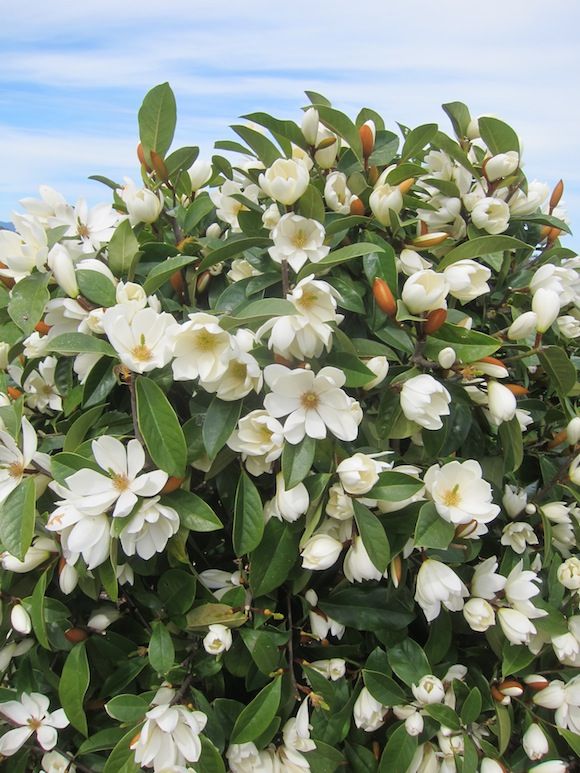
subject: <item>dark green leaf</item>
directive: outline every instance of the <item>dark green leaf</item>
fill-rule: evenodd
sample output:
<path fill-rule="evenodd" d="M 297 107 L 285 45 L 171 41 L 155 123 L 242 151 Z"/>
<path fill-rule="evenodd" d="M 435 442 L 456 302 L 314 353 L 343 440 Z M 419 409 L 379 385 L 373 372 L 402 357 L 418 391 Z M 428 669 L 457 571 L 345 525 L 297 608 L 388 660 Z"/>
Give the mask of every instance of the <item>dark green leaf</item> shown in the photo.
<path fill-rule="evenodd" d="M 280 120 L 262 112 L 258 112 L 241 116 L 244 118 L 268 129 L 276 137 L 278 141 L 283 138 L 304 149 L 308 149 L 308 145 L 299 127 L 294 122 L 286 120 Z M 291 150 L 291 146 L 286 145 L 287 152 Z"/>
<path fill-rule="evenodd" d="M 564 396 L 570 394 L 576 383 L 576 369 L 564 350 L 558 346 L 546 346 L 538 355 L 540 361 L 550 380 L 551 386 Z"/>
<path fill-rule="evenodd" d="M 181 525 L 192 531 L 199 532 L 207 532 L 222 529 L 223 525 L 218 517 L 210 506 L 196 494 L 182 489 L 177 490 L 164 496 L 163 503 L 172 507 L 178 512 Z"/>
<path fill-rule="evenodd" d="M 348 353 L 335 351 L 328 355 L 325 362 L 326 365 L 337 367 L 342 370 L 346 377 L 345 386 L 349 388 L 356 388 L 362 386 L 375 378 L 375 374 L 356 356 Z"/>
<path fill-rule="evenodd" d="M 363 675 L 365 686 L 374 698 L 385 706 L 391 707 L 397 705 L 402 705 L 407 703 L 408 699 L 401 687 L 390 677 L 380 672 L 363 669 Z"/>
<path fill-rule="evenodd" d="M 344 263 L 358 257 L 378 251 L 376 245 L 369 243 L 362 242 L 349 245 L 330 252 L 327 256 L 320 261 L 313 264 L 309 263 L 302 268 L 298 274 L 297 279 L 301 279 L 311 274 L 316 274 L 324 272 L 330 267 Z"/>
<path fill-rule="evenodd" d="M 139 244 L 128 219 L 121 222 L 117 227 L 110 240 L 108 247 L 108 263 L 109 267 L 113 273 L 119 276 L 129 273 L 132 269 L 137 254 L 139 250 Z M 105 305 L 114 305 L 115 301 L 112 302 Z M 79 286 L 82 293 L 82 288 L 79 281 Z"/>
<path fill-rule="evenodd" d="M 157 592 L 165 608 L 170 615 L 184 614 L 192 607 L 195 596 L 197 583 L 195 577 L 188 572 L 180 569 L 170 569 L 163 573 L 159 580 L 157 588 Z"/>
<path fill-rule="evenodd" d="M 103 769 L 103 773 L 136 773 L 142 769 L 134 761 L 134 752 L 130 747 L 137 731 L 137 726 L 133 726 L 117 743 L 108 757 Z"/>
<path fill-rule="evenodd" d="M 84 735 L 88 736 L 87 720 L 83 706 L 84 698 L 90 682 L 90 671 L 84 642 L 80 642 L 73 647 L 66 658 L 59 683 L 59 695 L 60 703 L 66 714 L 72 726 Z"/>
<path fill-rule="evenodd" d="M 145 713 L 149 710 L 149 703 L 143 698 L 137 695 L 129 694 L 122 694 L 113 698 L 105 704 L 105 709 L 107 713 L 111 718 L 119 720 L 121 722 L 137 722 L 144 718 Z"/>
<path fill-rule="evenodd" d="M 281 691 L 281 679 L 278 677 L 261 690 L 258 694 L 242 711 L 237 719 L 232 732 L 231 743 L 238 744 L 247 743 L 256 739 L 264 732 L 275 716 L 280 703 Z"/>
<path fill-rule="evenodd" d="M 390 546 L 385 531 L 378 518 L 366 507 L 356 499 L 353 499 L 354 515 L 357 527 L 364 546 L 374 566 L 382 573 L 385 571 L 390 560 Z"/>
<path fill-rule="evenodd" d="M 531 250 L 530 246 L 524 242 L 513 237 L 500 235 L 491 236 L 486 236 L 478 237 L 462 243 L 447 253 L 437 266 L 437 270 L 440 271 L 459 260 L 475 258 L 497 252 L 521 249 Z"/>
<path fill-rule="evenodd" d="M 82 413 L 75 421 L 68 430 L 64 440 L 63 451 L 68 452 L 74 452 L 77 448 L 84 440 L 88 432 L 103 412 L 104 406 L 100 405 L 89 409 Z"/>
<path fill-rule="evenodd" d="M 243 257 L 243 251 L 256 247 L 264 247 L 271 246 L 272 242 L 270 238 L 258 236 L 254 237 L 240 237 L 233 237 L 224 242 L 222 246 L 210 252 L 201 262 L 197 270 L 201 272 L 229 258 Z"/>
<path fill-rule="evenodd" d="M 203 424 L 202 433 L 204 445 L 209 459 L 213 460 L 224 446 L 235 428 L 241 412 L 242 401 L 225 401 L 215 397 L 212 401 L 209 407 Z"/>
<path fill-rule="evenodd" d="M 180 171 L 187 171 L 195 162 L 199 154 L 199 148 L 196 146 L 187 146 L 175 150 L 164 160 L 168 175 L 170 178 Z"/>
<path fill-rule="evenodd" d="M 153 293 L 169 280 L 172 275 L 179 270 L 195 261 L 197 257 L 182 255 L 167 258 L 153 266 L 143 284 L 143 288 L 148 295 Z"/>
<path fill-rule="evenodd" d="M 110 727 L 97 732 L 84 741 L 78 748 L 78 755 L 82 756 L 95 752 L 111 750 L 125 734 L 125 729 L 118 727 Z"/>
<path fill-rule="evenodd" d="M 176 414 L 163 391 L 155 382 L 148 378 L 141 376 L 136 379 L 136 392 L 137 414 L 139 428 L 148 451 L 155 464 L 171 476 L 183 477 L 186 462 L 187 450 L 184 435 Z"/>
<path fill-rule="evenodd" d="M 147 93 L 139 110 L 138 117 L 140 140 L 147 159 L 150 155 L 152 149 L 163 158 L 166 154 L 172 142 L 176 124 L 176 104 L 173 91 L 167 82 L 156 86 Z"/>
<path fill-rule="evenodd" d="M 410 736 L 407 732 L 404 724 L 402 724 L 392 733 L 382 754 L 378 770 L 378 773 L 392 773 L 407 770 L 414 756 L 418 744 L 418 740 L 416 736 Z"/>
<path fill-rule="evenodd" d="M 81 353 L 96 353 L 103 354 L 118 359 L 117 353 L 111 345 L 106 341 L 84 333 L 72 332 L 59 335 L 49 340 L 47 347 L 49 351 L 58 353 L 75 355 Z"/>
<path fill-rule="evenodd" d="M 312 219 L 324 224 L 325 220 L 325 207 L 323 199 L 319 191 L 314 185 L 309 184 L 305 192 L 298 201 L 298 211 L 301 216 Z"/>
<path fill-rule="evenodd" d="M 164 624 L 160 621 L 154 621 L 152 624 L 152 631 L 148 649 L 148 657 L 151 667 L 159 674 L 165 675 L 173 666 L 175 659 L 175 652 L 172 638 Z"/>
<path fill-rule="evenodd" d="M 248 145 L 256 154 L 266 167 L 270 166 L 282 155 L 276 147 L 265 135 L 247 126 L 241 125 L 232 125 L 231 127 Z"/>
<path fill-rule="evenodd" d="M 562 738 L 564 738 L 570 747 L 575 753 L 580 758 L 580 734 L 558 727 L 558 732 Z"/>
<path fill-rule="evenodd" d="M 251 556 L 250 573 L 250 583 L 254 596 L 257 597 L 268 594 L 284 582 L 297 559 L 300 534 L 288 523 L 282 522 L 275 518 L 271 518 L 265 526 L 264 533 L 259 545 L 253 552 Z M 276 558 L 272 560 L 274 554 Z"/>
<path fill-rule="evenodd" d="M 0 541 L 5 549 L 11 554 L 22 561 L 31 544 L 34 532 L 36 492 L 34 477 L 27 477 L 10 493 L 0 508 Z"/>
<path fill-rule="evenodd" d="M 114 361 L 107 357 L 103 357 L 97 361 L 91 370 L 83 386 L 83 394 L 82 405 L 86 409 L 97 405 L 106 399 L 117 383 L 117 377 L 114 370 Z"/>
<path fill-rule="evenodd" d="M 380 166 L 386 166 L 391 163 L 397 152 L 399 144 L 399 137 L 391 131 L 377 130 L 373 150 L 368 160 L 369 165 Z"/>
<path fill-rule="evenodd" d="M 79 269 L 76 275 L 79 288 L 82 295 L 93 303 L 103 307 L 110 307 L 116 304 L 116 298 L 115 287 L 107 277 L 101 273 L 93 270 Z"/>
<path fill-rule="evenodd" d="M 479 131 L 481 137 L 493 155 L 510 151 L 520 152 L 519 140 L 515 131 L 506 123 L 496 118 L 488 116 L 483 116 L 478 119 Z"/>
<path fill-rule="evenodd" d="M 272 634 L 265 630 L 257 630 L 245 627 L 240 629 L 240 635 L 258 668 L 265 674 L 268 675 L 274 671 L 278 666 L 280 658 L 280 652 L 278 648 L 278 643 L 272 635 Z"/>
<path fill-rule="evenodd" d="M 361 586 L 357 585 L 334 592 L 327 600 L 320 599 L 319 606 L 329 617 L 346 626 L 361 630 L 375 631 L 378 629 L 401 630 L 415 618 L 412 602 L 409 598 L 405 599 L 399 587 L 397 595 L 380 586 L 376 587 Z"/>
<path fill-rule="evenodd" d="M 395 645 L 388 650 L 387 655 L 390 666 L 398 677 L 407 685 L 417 684 L 422 677 L 433 672 L 429 662 L 422 648 L 413 639 L 405 639 L 404 641 Z"/>
<path fill-rule="evenodd" d="M 437 124 L 425 124 L 410 131 L 405 140 L 401 153 L 401 163 L 409 159 L 417 156 L 431 141 L 435 136 L 438 130 Z"/>
<path fill-rule="evenodd" d="M 284 483 L 286 490 L 291 489 L 303 481 L 310 471 L 313 463 L 316 447 L 316 441 L 308 436 L 305 436 L 303 440 L 297 444 L 285 443 L 282 454 L 281 461 Z"/>
<path fill-rule="evenodd" d="M 367 494 L 368 498 L 391 502 L 399 502 L 408 499 L 418 492 L 424 485 L 422 482 L 411 476 L 402 473 L 391 471 L 384 471 L 379 474 L 379 480 Z"/>
<path fill-rule="evenodd" d="M 482 697 L 478 687 L 473 687 L 470 691 L 462 706 L 461 713 L 461 720 L 463 724 L 469 724 L 476 721 L 480 715 L 482 707 Z"/>
<path fill-rule="evenodd" d="M 212 211 L 214 205 L 208 194 L 204 192 L 198 195 L 187 209 L 183 222 L 183 229 L 186 234 L 191 233 L 194 228 Z"/>
<path fill-rule="evenodd" d="M 511 645 L 508 641 L 503 645 L 502 654 L 502 674 L 505 678 L 511 675 L 515 675 L 522 671 L 534 660 L 534 656 L 527 647 Z"/>
<path fill-rule="evenodd" d="M 199 773 L 225 773 L 226 769 L 220 753 L 214 744 L 204 735 L 199 735 L 202 749 L 201 755 L 199 760 L 192 769 Z"/>
<path fill-rule="evenodd" d="M 430 704 L 423 707 L 423 711 L 440 723 L 442 726 L 450 728 L 452 730 L 459 730 L 461 726 L 461 723 L 455 711 L 448 706 L 441 704 Z"/>
<path fill-rule="evenodd" d="M 503 755 L 505 752 L 510 742 L 512 734 L 512 725 L 510 715 L 508 708 L 496 702 L 495 707 L 497 723 L 496 727 L 496 731 L 498 739 L 498 747 L 499 755 Z"/>
<path fill-rule="evenodd" d="M 513 417 L 509 422 L 503 421 L 499 427 L 499 436 L 503 452 L 505 472 L 513 472 L 519 469 L 522 463 L 524 457 L 522 432 L 517 417 Z"/>
<path fill-rule="evenodd" d="M 443 109 L 449 117 L 456 135 L 460 140 L 465 138 L 467 135 L 467 130 L 471 120 L 470 112 L 466 105 L 461 102 L 457 101 L 448 103 L 442 105 Z"/>
<path fill-rule="evenodd" d="M 46 304 L 50 297 L 47 287 L 51 274 L 47 273 L 34 272 L 17 283 L 12 290 L 7 310 L 10 317 L 26 336 L 30 335 L 43 314 Z"/>
<path fill-rule="evenodd" d="M 434 503 L 429 501 L 421 507 L 416 525 L 414 539 L 414 543 L 416 547 L 446 549 L 454 537 L 455 531 L 454 525 L 444 520 L 439 514 Z"/>
<path fill-rule="evenodd" d="M 264 518 L 262 502 L 259 491 L 246 473 L 242 472 L 238 484 L 235 497 L 233 535 L 232 535 L 234 550 L 237 556 L 241 556 L 254 550 L 260 543 L 264 530 Z"/>
<path fill-rule="evenodd" d="M 463 327 L 446 323 L 434 333 L 428 336 L 425 349 L 427 356 L 436 360 L 439 353 L 442 349 L 451 346 L 454 350 L 459 360 L 467 364 L 476 361 L 492 354 L 501 346 L 501 340 L 477 331 L 467 330 Z"/>
<path fill-rule="evenodd" d="M 48 579 L 48 574 L 51 570 L 47 569 L 40 577 L 36 584 L 30 599 L 31 605 L 30 610 L 30 614 L 33 631 L 38 642 L 45 649 L 50 650 L 51 648 L 48 640 L 45 616 L 45 595 Z"/>
<path fill-rule="evenodd" d="M 357 159 L 362 163 L 362 145 L 358 129 L 346 115 L 339 111 L 325 104 L 317 104 L 315 103 L 321 122 L 338 135 L 346 140 Z"/>

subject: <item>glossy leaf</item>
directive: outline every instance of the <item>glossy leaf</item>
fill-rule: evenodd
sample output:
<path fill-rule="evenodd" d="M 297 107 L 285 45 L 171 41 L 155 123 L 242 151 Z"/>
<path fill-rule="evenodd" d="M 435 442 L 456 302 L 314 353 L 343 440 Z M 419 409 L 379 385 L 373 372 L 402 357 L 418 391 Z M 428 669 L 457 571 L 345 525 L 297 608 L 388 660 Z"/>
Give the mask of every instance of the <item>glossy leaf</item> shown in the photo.
<path fill-rule="evenodd" d="M 225 401 L 215 397 L 212 401 L 209 407 L 203 424 L 202 435 L 205 448 L 209 459 L 213 460 L 224 446 L 235 428 L 241 412 L 242 401 Z"/>
<path fill-rule="evenodd" d="M 298 559 L 298 545 L 300 533 L 289 524 L 272 517 L 264 527 L 264 533 L 259 545 L 251 554 L 250 575 L 250 584 L 255 597 L 266 595 L 281 585 L 287 578 L 290 571 Z M 272 560 L 274 554 L 276 559 Z"/>
<path fill-rule="evenodd" d="M 13 321 L 26 336 L 30 335 L 43 314 L 46 304 L 50 297 L 47 286 L 51 275 L 47 273 L 34 272 L 24 278 L 15 285 L 11 293 L 10 300 L 7 307 L 8 313 Z"/>
<path fill-rule="evenodd" d="M 138 114 L 139 130 L 140 139 L 147 159 L 152 150 L 164 158 L 172 142 L 176 124 L 176 106 L 174 94 L 168 82 L 157 85 L 147 93 Z"/>
<path fill-rule="evenodd" d="M 80 642 L 74 646 L 68 655 L 64 664 L 59 683 L 59 694 L 60 702 L 72 726 L 84 735 L 88 736 L 87 720 L 83 705 L 85 696 L 90 680 L 90 671 L 84 642 Z"/>
<path fill-rule="evenodd" d="M 29 476 L 24 479 L 8 496 L 0 507 L 0 541 L 5 549 L 12 555 L 22 561 L 31 544 L 34 532 L 36 492 L 34 478 Z"/>
<path fill-rule="evenodd" d="M 239 744 L 248 743 L 258 738 L 266 729 L 276 714 L 280 703 L 281 693 L 281 680 L 278 676 L 258 693 L 258 694 L 242 711 L 237 719 L 232 732 L 231 743 Z"/>
<path fill-rule="evenodd" d="M 159 674 L 165 675 L 173 666 L 175 659 L 175 650 L 171 636 L 164 624 L 160 621 L 154 621 L 152 624 L 152 631 L 148 647 L 148 657 L 151 667 Z"/>
<path fill-rule="evenodd" d="M 131 271 L 139 249 L 139 243 L 135 235 L 128 219 L 121 222 L 115 230 L 108 246 L 108 265 L 112 272 L 118 276 L 123 276 Z M 111 306 L 115 304 L 114 298 L 111 302 L 103 305 Z M 101 303 L 97 300 L 87 296 L 96 303 Z M 79 286 L 82 292 L 82 288 L 80 284 L 81 280 L 79 278 Z M 104 292 L 104 289 L 98 293 Z"/>
<path fill-rule="evenodd" d="M 390 548 L 386 533 L 379 519 L 366 507 L 356 499 L 353 499 L 354 513 L 355 522 L 364 546 L 374 566 L 382 573 L 384 573 L 390 560 Z"/>
<path fill-rule="evenodd" d="M 151 379 L 141 376 L 136 379 L 136 403 L 139 428 L 148 451 L 155 464 L 170 475 L 182 478 L 186 462 L 187 450 L 184 435 L 176 414 L 161 388 Z"/>
<path fill-rule="evenodd" d="M 246 473 L 242 471 L 236 492 L 234 509 L 233 544 L 236 555 L 240 556 L 252 551 L 260 544 L 264 530 L 264 520 L 262 500 L 257 488 Z"/>

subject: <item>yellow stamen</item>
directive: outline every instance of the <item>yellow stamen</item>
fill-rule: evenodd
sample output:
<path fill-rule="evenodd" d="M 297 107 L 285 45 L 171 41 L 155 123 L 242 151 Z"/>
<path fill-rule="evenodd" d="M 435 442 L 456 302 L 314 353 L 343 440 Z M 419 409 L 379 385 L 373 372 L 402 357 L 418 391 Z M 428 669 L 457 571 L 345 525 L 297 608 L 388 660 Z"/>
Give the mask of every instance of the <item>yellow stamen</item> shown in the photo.
<path fill-rule="evenodd" d="M 18 462 L 14 462 L 8 466 L 8 472 L 11 477 L 17 479 L 21 478 L 24 472 L 24 466 Z"/>
<path fill-rule="evenodd" d="M 301 402 L 302 406 L 306 409 L 315 409 L 319 403 L 319 399 L 318 395 L 314 392 L 307 392 L 302 394 L 301 398 Z"/>
<path fill-rule="evenodd" d="M 122 474 L 116 474 L 112 476 L 113 486 L 120 492 L 124 492 L 129 488 L 130 482 L 127 476 Z"/>
<path fill-rule="evenodd" d="M 292 239 L 292 242 L 295 247 L 302 249 L 305 245 L 307 241 L 307 237 L 305 233 L 301 230 L 299 230 Z"/>
<path fill-rule="evenodd" d="M 454 507 L 458 505 L 461 499 L 459 488 L 459 484 L 456 484 L 453 488 L 445 492 L 443 496 L 443 504 L 448 507 Z"/>
<path fill-rule="evenodd" d="M 209 352 L 214 351 L 216 344 L 215 335 L 214 335 L 205 329 L 203 329 L 196 332 L 195 337 L 195 348 L 202 352 Z"/>

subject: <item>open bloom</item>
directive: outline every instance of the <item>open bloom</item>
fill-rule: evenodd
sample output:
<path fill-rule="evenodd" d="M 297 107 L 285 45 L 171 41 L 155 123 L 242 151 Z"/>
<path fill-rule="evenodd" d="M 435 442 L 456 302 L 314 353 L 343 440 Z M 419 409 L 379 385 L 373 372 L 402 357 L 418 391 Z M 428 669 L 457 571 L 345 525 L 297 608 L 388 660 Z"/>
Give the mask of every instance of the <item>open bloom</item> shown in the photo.
<path fill-rule="evenodd" d="M 276 201 L 288 206 L 293 204 L 301 197 L 308 187 L 310 180 L 308 169 L 302 162 L 279 158 L 259 176 L 259 184 L 266 194 Z"/>
<path fill-rule="evenodd" d="M 471 259 L 463 259 L 455 262 L 444 269 L 443 274 L 448 283 L 450 288 L 449 293 L 463 304 L 470 301 L 483 294 L 489 292 L 489 288 L 488 281 L 491 275 L 491 270 Z"/>
<path fill-rule="evenodd" d="M 318 439 L 325 438 L 328 430 L 340 440 L 353 440 L 357 437 L 359 420 L 353 415 L 351 398 L 340 388 L 345 382 L 345 374 L 335 367 L 325 367 L 315 375 L 312 371 L 299 368 L 292 370 L 284 366 L 275 364 L 267 366 L 264 371 L 265 380 L 272 391 L 265 397 L 264 406 L 269 413 L 276 418 L 288 416 L 284 425 L 284 433 L 286 440 L 292 444 L 298 444 L 306 435 Z"/>
<path fill-rule="evenodd" d="M 144 308 L 135 313 L 131 304 L 123 304 L 109 308 L 103 316 L 101 324 L 110 342 L 117 352 L 123 364 L 134 372 L 143 373 L 164 367 L 172 358 L 171 335 L 178 327 L 172 315 L 164 312 L 159 314 L 153 308 Z"/>
<path fill-rule="evenodd" d="M 8 432 L 0 429 L 0 504 L 4 502 L 11 492 L 17 488 L 25 476 L 25 472 L 33 460 L 38 462 L 47 468 L 49 463 L 45 454 L 37 453 L 37 437 L 34 429 L 26 417 L 22 417 L 21 426 L 21 450 Z"/>
<path fill-rule="evenodd" d="M 429 430 L 441 429 L 443 425 L 441 417 L 450 413 L 449 405 L 451 401 L 451 396 L 445 387 L 430 375 L 422 374 L 411 378 L 404 382 L 400 395 L 401 408 L 406 418 Z"/>
<path fill-rule="evenodd" d="M 0 703 L 0 714 L 19 727 L 9 731 L 0 738 L 0 754 L 6 756 L 14 755 L 34 733 L 40 746 L 47 751 L 53 748 L 57 742 L 57 730 L 68 726 L 69 721 L 63 709 L 59 709 L 51 713 L 48 711 L 49 705 L 49 698 L 39 693 L 22 693 L 20 701 L 12 700 Z"/>
<path fill-rule="evenodd" d="M 221 624 L 213 624 L 209 626 L 209 633 L 204 637 L 203 644 L 204 648 L 208 654 L 216 655 L 230 649 L 232 645 L 232 634 L 230 629 Z"/>
<path fill-rule="evenodd" d="M 441 604 L 450 611 L 460 611 L 464 605 L 463 599 L 469 595 L 466 587 L 454 571 L 441 562 L 434 559 L 427 559 L 420 567 L 417 577 L 415 599 L 422 608 L 429 623 L 439 615 L 441 608 Z"/>
<path fill-rule="evenodd" d="M 306 218 L 296 214 L 288 213 L 281 218 L 270 234 L 274 244 L 268 251 L 272 259 L 279 264 L 285 259 L 294 271 L 298 272 L 307 261 L 318 263 L 329 253 L 330 247 L 324 245 L 325 232 L 324 228 L 318 221 Z"/>
<path fill-rule="evenodd" d="M 384 724 L 384 717 L 388 708 L 375 699 L 371 694 L 366 687 L 363 687 L 353 707 L 353 716 L 356 727 L 361 728 L 367 732 L 373 732 Z"/>
<path fill-rule="evenodd" d="M 449 291 L 449 285 L 445 276 L 430 269 L 415 271 L 405 282 L 402 292 L 402 300 L 412 314 L 419 314 L 441 308 L 447 308 L 446 297 Z"/>
<path fill-rule="evenodd" d="M 283 428 L 279 421 L 264 410 L 254 410 L 239 420 L 238 427 L 228 439 L 227 444 L 232 450 L 240 453 L 249 473 L 258 476 L 271 470 L 272 462 L 279 458 L 282 452 L 284 443 Z"/>
<path fill-rule="evenodd" d="M 428 674 L 422 677 L 417 684 L 412 684 L 412 691 L 415 698 L 421 704 L 426 705 L 443 702 L 445 695 L 445 690 L 443 684 L 440 679 L 433 675 Z"/>
<path fill-rule="evenodd" d="M 509 206 L 501 199 L 494 197 L 486 197 L 479 200 L 475 205 L 471 213 L 471 217 L 474 225 L 490 234 L 495 235 L 499 234 L 506 230 L 509 224 L 510 212 Z"/>
<path fill-rule="evenodd" d="M 143 501 L 137 511 L 131 517 L 128 523 L 121 532 L 120 537 L 121 544 L 126 555 L 131 556 L 136 554 L 146 560 L 150 558 L 156 553 L 162 552 L 165 548 L 169 539 L 178 531 L 180 522 L 179 515 L 173 508 L 159 503 L 159 496 Z"/>
<path fill-rule="evenodd" d="M 537 630 L 526 615 L 515 609 L 511 609 L 507 608 L 500 608 L 497 613 L 497 617 L 503 632 L 508 640 L 515 645 L 525 645 L 529 644 L 531 636 L 536 634 Z"/>
<path fill-rule="evenodd" d="M 174 350 L 173 375 L 176 380 L 192 380 L 198 377 L 208 382 L 218 381 L 225 373 L 232 355 L 234 351 L 232 337 L 229 333 L 219 326 L 217 318 L 204 312 L 189 313 L 189 321 L 181 325 L 173 331 L 174 341 Z"/>
<path fill-rule="evenodd" d="M 341 172 L 332 172 L 327 177 L 324 190 L 324 197 L 327 204 L 330 209 L 335 212 L 346 215 L 350 214 L 350 206 L 352 201 L 355 197 L 349 189 L 347 185 L 347 179 L 345 174 Z"/>

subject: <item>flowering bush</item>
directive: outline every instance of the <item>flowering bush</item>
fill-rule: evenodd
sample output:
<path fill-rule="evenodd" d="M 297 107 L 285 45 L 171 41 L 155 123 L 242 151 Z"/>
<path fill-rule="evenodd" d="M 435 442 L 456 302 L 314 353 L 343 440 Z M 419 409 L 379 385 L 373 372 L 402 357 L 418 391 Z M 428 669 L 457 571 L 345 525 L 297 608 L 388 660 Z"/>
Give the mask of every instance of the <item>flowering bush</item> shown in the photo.
<path fill-rule="evenodd" d="M 314 92 L 300 125 L 259 112 L 233 128 L 241 140 L 218 142 L 211 163 L 190 146 L 169 153 L 175 126 L 175 100 L 167 83 L 149 92 L 139 113 L 141 186 L 97 178 L 113 190 L 113 205 L 71 205 L 47 186 L 14 217 L 15 232 L 1 232 L 0 539 L 2 545 L 1 752 L 6 771 L 226 771 L 379 771 L 565 771 L 580 751 L 580 561 L 577 554 L 580 417 L 575 415 L 580 317 L 580 259 L 559 241 L 568 232 L 560 182 L 553 189 L 524 177 L 518 135 L 497 117 L 472 118 L 463 103 L 444 105 L 457 139 L 428 124 L 394 134 L 374 111 L 363 108 L 354 122 Z"/>

